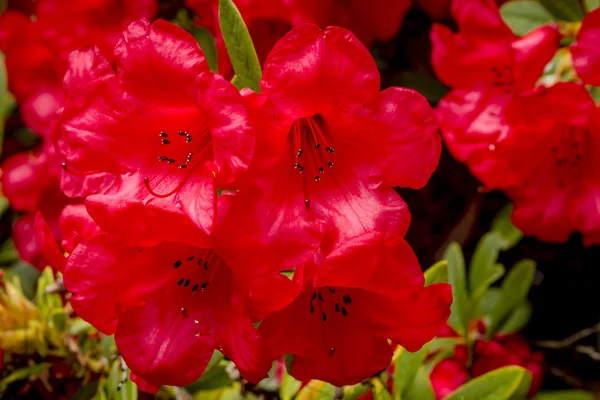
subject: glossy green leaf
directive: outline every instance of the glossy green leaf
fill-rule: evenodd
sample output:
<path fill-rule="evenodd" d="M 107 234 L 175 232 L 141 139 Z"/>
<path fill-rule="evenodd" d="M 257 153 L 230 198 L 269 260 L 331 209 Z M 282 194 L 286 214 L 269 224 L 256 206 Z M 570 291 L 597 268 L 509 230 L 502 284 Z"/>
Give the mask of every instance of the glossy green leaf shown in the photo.
<path fill-rule="evenodd" d="M 480 240 L 477 245 L 470 264 L 469 275 L 470 292 L 473 299 L 476 300 L 486 291 L 489 286 L 502 277 L 504 273 L 504 267 L 497 263 L 499 253 L 502 239 L 498 233 L 494 232 L 487 232 Z"/>
<path fill-rule="evenodd" d="M 584 0 L 585 9 L 589 12 L 592 11 L 597 8 L 600 7 L 600 0 Z"/>
<path fill-rule="evenodd" d="M 470 316 L 470 310 L 469 297 L 466 285 L 466 276 L 464 258 L 462 251 L 458 243 L 451 243 L 446 250 L 444 257 L 448 262 L 448 280 L 452 287 L 453 301 L 451 308 L 451 315 L 448 322 L 455 331 L 463 334 L 467 333 Z"/>
<path fill-rule="evenodd" d="M 207 29 L 195 26 L 192 29 L 192 34 L 199 44 L 202 49 L 208 65 L 210 70 L 213 72 L 218 72 L 218 54 L 214 37 L 212 35 Z"/>
<path fill-rule="evenodd" d="M 491 312 L 489 316 L 490 320 L 488 335 L 492 337 L 513 311 L 518 306 L 524 302 L 532 285 L 536 269 L 536 265 L 534 261 L 525 259 L 519 262 L 510 270 L 502 284 L 501 295 Z"/>
<path fill-rule="evenodd" d="M 492 231 L 498 233 L 500 237 L 499 245 L 501 250 L 506 251 L 513 247 L 523 238 L 523 233 L 512 224 L 511 217 L 513 207 L 512 202 L 503 208 L 496 216 L 492 224 Z"/>
<path fill-rule="evenodd" d="M 597 396 L 590 392 L 579 390 L 562 390 L 564 391 L 542 392 L 535 395 L 532 400 L 595 400 Z"/>
<path fill-rule="evenodd" d="M 532 304 L 528 301 L 526 301 L 517 306 L 502 325 L 499 330 L 500 333 L 515 333 L 520 331 L 526 326 L 530 319 L 532 314 Z"/>
<path fill-rule="evenodd" d="M 554 17 L 548 10 L 537 1 L 533 0 L 516 0 L 503 4 L 500 8 L 501 15 L 504 21 L 517 36 L 523 36 L 532 30 L 549 22 L 553 21 Z"/>
<path fill-rule="evenodd" d="M 240 89 L 247 87 L 259 93 L 259 86 L 262 74 L 260 64 L 248 30 L 240 13 L 232 0 L 219 0 L 219 19 L 223 38 L 236 76 L 232 82 Z"/>
<path fill-rule="evenodd" d="M 540 0 L 540 2 L 556 19 L 564 21 L 568 21 L 572 22 L 579 21 L 584 17 L 584 11 L 579 0 Z"/>
<path fill-rule="evenodd" d="M 428 353 L 428 346 L 424 345 L 419 351 L 412 353 L 402 349 L 400 355 L 396 359 L 393 378 L 394 383 L 393 388 L 393 395 L 394 399 L 400 399 L 404 397 L 404 395 L 412 385 L 414 379 L 419 369 L 422 365 Z"/>
<path fill-rule="evenodd" d="M 439 283 L 448 282 L 448 263 L 445 259 L 436 263 L 430 267 L 424 272 L 425 282 L 425 287 L 435 283 Z"/>
<path fill-rule="evenodd" d="M 510 400 L 514 398 L 513 396 L 521 390 L 524 380 L 530 379 L 530 375 L 525 368 L 514 366 L 510 366 L 491 371 L 470 381 L 445 398 L 445 400 Z"/>
<path fill-rule="evenodd" d="M 288 373 L 286 369 L 284 369 L 282 378 L 281 382 L 280 395 L 281 400 L 292 400 L 300 388 L 303 383 L 297 380 Z"/>
<path fill-rule="evenodd" d="M 372 379 L 373 388 L 372 389 L 373 398 L 376 400 L 393 400 L 392 396 L 388 390 L 379 378 L 374 378 L 376 379 Z"/>
<path fill-rule="evenodd" d="M 406 395 L 402 397 L 402 399 L 411 400 L 434 400 L 436 399 L 430 379 L 427 371 L 424 367 L 418 368 L 418 370 L 413 380 L 411 385 L 406 392 Z"/>
<path fill-rule="evenodd" d="M 345 386 L 343 389 L 343 400 L 357 400 L 361 398 L 371 390 L 371 387 L 362 383 L 351 386 Z"/>
<path fill-rule="evenodd" d="M 226 370 L 228 363 L 224 358 L 223 354 L 217 351 L 215 351 L 210 361 L 201 377 L 196 381 L 185 388 L 190 392 L 194 392 L 212 390 L 227 386 L 231 386 L 233 382 Z"/>

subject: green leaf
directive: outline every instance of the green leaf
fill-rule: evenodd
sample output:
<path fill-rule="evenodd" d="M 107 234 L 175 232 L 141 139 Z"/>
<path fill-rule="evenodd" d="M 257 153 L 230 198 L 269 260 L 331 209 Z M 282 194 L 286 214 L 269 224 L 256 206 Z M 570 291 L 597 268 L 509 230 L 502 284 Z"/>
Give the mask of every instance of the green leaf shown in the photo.
<path fill-rule="evenodd" d="M 351 386 L 345 386 L 343 389 L 343 400 L 357 400 L 361 398 L 371 390 L 371 386 L 361 383 Z"/>
<path fill-rule="evenodd" d="M 16 279 L 19 279 L 23 294 L 29 299 L 33 299 L 36 293 L 35 286 L 40 274 L 39 270 L 24 262 L 17 262 L 16 264 L 4 270 L 6 279 L 12 282 Z"/>
<path fill-rule="evenodd" d="M 98 390 L 99 386 L 99 382 L 97 380 L 96 382 L 92 382 L 84 385 L 80 387 L 73 395 L 69 400 L 88 400 L 92 398 Z"/>
<path fill-rule="evenodd" d="M 600 7 L 600 0 L 584 0 L 585 9 L 589 12 L 590 12 L 594 10 L 599 7 Z"/>
<path fill-rule="evenodd" d="M 504 270 L 503 266 L 496 264 L 500 249 L 501 236 L 495 232 L 488 232 L 479 241 L 475 250 L 470 264 L 469 273 L 470 292 L 474 300 L 478 299 L 485 291 L 489 286 L 502 277 Z"/>
<path fill-rule="evenodd" d="M 0 264 L 11 264 L 20 258 L 17 252 L 12 239 L 7 239 L 0 247 Z"/>
<path fill-rule="evenodd" d="M 379 378 L 374 378 L 376 379 L 372 379 L 373 389 L 372 388 L 373 398 L 376 400 L 393 400 L 392 396 Z"/>
<path fill-rule="evenodd" d="M 500 12 L 504 21 L 517 36 L 522 36 L 528 33 L 532 30 L 554 20 L 553 15 L 537 1 L 533 0 L 517 0 L 506 3 L 500 7 Z"/>
<path fill-rule="evenodd" d="M 262 74 L 260 64 L 248 30 L 240 13 L 232 0 L 219 0 L 219 18 L 222 34 L 235 74 L 233 82 L 239 90 L 240 89 L 247 87 L 259 93 L 259 86 Z"/>
<path fill-rule="evenodd" d="M 9 375 L 4 378 L 0 381 L 0 395 L 6 390 L 9 384 L 22 380 L 27 379 L 31 379 L 35 377 L 50 368 L 53 365 L 50 363 L 39 363 L 31 366 L 16 370 Z"/>
<path fill-rule="evenodd" d="M 192 34 L 199 44 L 202 49 L 210 70 L 213 72 L 218 72 L 218 55 L 216 47 L 215 39 L 207 29 L 195 26 L 193 26 L 192 30 Z"/>
<path fill-rule="evenodd" d="M 524 328 L 530 320 L 532 313 L 532 306 L 529 301 L 525 301 L 515 308 L 515 309 L 510 315 L 500 328 L 499 331 L 501 333 L 514 333 L 518 332 Z"/>
<path fill-rule="evenodd" d="M 231 386 L 233 382 L 226 370 L 228 362 L 224 360 L 223 354 L 217 351 L 215 351 L 210 361 L 201 377 L 195 382 L 187 386 L 186 389 L 190 392 L 194 392 L 212 390 L 227 386 Z"/>
<path fill-rule="evenodd" d="M 449 90 L 449 89 L 432 75 L 426 72 L 418 71 L 403 71 L 394 79 L 393 84 L 397 86 L 400 86 L 415 90 L 421 94 L 431 103 L 438 103 Z"/>
<path fill-rule="evenodd" d="M 322 381 L 315 380 L 311 380 L 307 385 L 302 388 L 295 398 L 295 400 L 331 400 L 336 393 L 336 388 L 332 385 Z"/>
<path fill-rule="evenodd" d="M 396 360 L 393 378 L 394 383 L 393 390 L 393 395 L 395 399 L 401 399 L 411 386 L 419 369 L 422 365 L 428 353 L 428 345 L 424 345 L 418 352 L 411 353 L 403 349 L 400 355 Z"/>
<path fill-rule="evenodd" d="M 443 257 L 448 261 L 448 280 L 452 287 L 453 301 L 451 308 L 451 315 L 448 322 L 455 331 L 463 334 L 467 334 L 470 315 L 469 297 L 466 285 L 466 278 L 464 258 L 462 251 L 459 244 L 454 242 L 449 245 Z"/>
<path fill-rule="evenodd" d="M 531 379 L 527 370 L 521 367 L 514 366 L 510 366 L 494 370 L 470 381 L 445 398 L 445 400 L 507 400 L 512 399 L 515 394 L 521 391 L 524 380 Z"/>
<path fill-rule="evenodd" d="M 436 263 L 425 271 L 424 275 L 425 279 L 425 287 L 435 283 L 439 283 L 448 282 L 448 263 L 445 259 Z"/>
<path fill-rule="evenodd" d="M 513 207 L 512 202 L 503 208 L 496 216 L 492 224 L 492 231 L 497 233 L 500 237 L 500 250 L 506 251 L 515 246 L 520 241 L 523 236 L 522 232 L 512 224 L 511 217 Z"/>
<path fill-rule="evenodd" d="M 532 285 L 536 269 L 536 265 L 534 261 L 525 259 L 519 262 L 510 270 L 503 282 L 500 297 L 489 315 L 490 323 L 488 333 L 489 337 L 493 337 L 497 330 L 512 312 L 518 306 L 524 302 Z"/>
<path fill-rule="evenodd" d="M 594 393 L 584 391 L 580 390 L 562 390 L 564 391 L 541 392 L 534 396 L 532 400 L 596 400 Z"/>
<path fill-rule="evenodd" d="M 416 376 L 411 385 L 408 389 L 404 398 L 408 400 L 434 400 L 436 399 L 429 376 L 425 368 L 421 367 L 417 372 Z"/>
<path fill-rule="evenodd" d="M 585 14 L 579 0 L 540 0 L 540 2 L 556 19 L 566 21 L 573 22 L 582 20 Z"/>
<path fill-rule="evenodd" d="M 287 369 L 284 369 L 281 384 L 280 392 L 280 396 L 281 400 L 292 400 L 300 388 L 303 382 L 298 381 L 287 372 Z"/>

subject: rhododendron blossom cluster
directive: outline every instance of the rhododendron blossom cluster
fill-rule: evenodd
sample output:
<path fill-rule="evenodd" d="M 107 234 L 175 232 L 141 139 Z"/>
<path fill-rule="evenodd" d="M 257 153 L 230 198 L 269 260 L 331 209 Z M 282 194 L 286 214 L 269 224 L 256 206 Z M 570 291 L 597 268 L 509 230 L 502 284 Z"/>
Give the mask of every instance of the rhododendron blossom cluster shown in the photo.
<path fill-rule="evenodd" d="M 24 98 L 54 95 L 48 113 L 35 112 L 45 123 L 43 131 L 31 120 L 30 127 L 44 135 L 43 147 L 34 157 L 19 154 L 4 167 L 3 188 L 16 207 L 28 212 L 43 266 L 49 264 L 62 272 L 74 311 L 104 334 L 114 334 L 119 351 L 141 389 L 155 391 L 162 384 L 186 386 L 201 376 L 216 349 L 234 362 L 244 379 L 255 383 L 266 377 L 274 359 L 291 354 L 290 373 L 299 380 L 320 379 L 336 385 L 355 384 L 389 366 L 395 343 L 415 352 L 438 333 L 450 314 L 451 290 L 448 284 L 425 285 L 419 263 L 404 237 L 411 219 L 407 207 L 392 187 L 422 188 L 437 165 L 441 147 L 435 115 L 423 97 L 411 90 L 394 87 L 380 92 L 380 77 L 374 60 L 359 39 L 347 29 L 303 24 L 283 36 L 265 56 L 260 93 L 238 89 L 221 75 L 211 72 L 200 46 L 188 32 L 164 20 L 148 21 L 152 14 L 130 14 L 132 21 L 101 24 L 123 32 L 90 32 L 86 41 L 61 50 L 53 80 L 36 85 Z M 61 17 L 99 16 L 82 5 Z M 9 69 L 9 79 L 20 103 L 19 75 Z M 49 189 L 62 199 L 52 203 L 54 210 L 44 210 Z M 9 36 L 2 37 L 8 65 L 12 59 Z M 38 20 L 27 25 L 42 27 L 42 0 Z M 26 197 L 21 208 L 18 195 L 27 190 Z M 23 175 L 36 184 L 23 185 Z M 146 3 L 143 12 L 156 11 Z"/>
<path fill-rule="evenodd" d="M 559 29 L 558 25 L 547 23 L 520 37 L 516 37 L 502 19 L 499 10 L 492 0 L 453 0 L 452 13 L 458 24 L 458 33 L 440 25 L 434 25 L 431 34 L 433 44 L 432 61 L 438 77 L 453 89 L 441 100 L 437 110 L 443 136 L 451 152 L 458 160 L 466 163 L 485 188 L 503 190 L 514 202 L 513 222 L 525 233 L 547 241 L 566 241 L 573 232 L 580 232 L 588 245 L 600 243 L 600 226 L 598 170 L 593 158 L 598 151 L 598 108 L 592 95 L 597 80 L 600 49 L 597 42 L 600 19 L 598 10 L 588 13 L 580 27 L 573 25 L 573 29 Z"/>

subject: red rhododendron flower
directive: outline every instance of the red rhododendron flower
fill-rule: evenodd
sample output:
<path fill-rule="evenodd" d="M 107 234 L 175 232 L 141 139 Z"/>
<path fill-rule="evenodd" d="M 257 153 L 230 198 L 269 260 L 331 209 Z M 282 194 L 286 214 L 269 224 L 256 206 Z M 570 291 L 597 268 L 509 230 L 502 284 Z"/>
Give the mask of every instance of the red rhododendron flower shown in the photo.
<path fill-rule="evenodd" d="M 37 133 L 44 135 L 48 134 L 51 122 L 62 103 L 62 79 L 67 67 L 67 59 L 70 52 L 91 45 L 97 45 L 104 49 L 112 49 L 120 33 L 133 20 L 144 17 L 151 18 L 156 14 L 158 6 L 156 0 L 136 0 L 132 1 L 112 0 L 91 1 L 53 0 L 40 0 L 36 3 L 35 14 L 35 21 L 31 21 L 27 16 L 18 12 L 4 12 L 0 18 L 0 49 L 5 53 L 9 87 L 21 108 L 22 115 L 26 124 Z"/>
<path fill-rule="evenodd" d="M 243 100 L 233 85 L 209 71 L 201 50 L 194 38 L 179 27 L 160 20 L 151 25 L 144 19 L 131 24 L 115 48 L 116 71 L 97 49 L 74 53 L 65 80 L 66 102 L 61 117 L 62 136 L 59 140 L 59 147 L 67 162 L 67 169 L 73 169 L 75 174 L 105 172 L 119 177 L 118 181 L 104 194 L 88 196 L 86 200 L 88 211 L 103 230 L 109 233 L 123 233 L 123 239 L 135 234 L 137 239 L 144 237 L 151 241 L 167 239 L 163 234 L 170 233 L 173 240 L 194 241 L 195 228 L 183 214 L 182 209 L 206 232 L 210 231 L 215 213 L 214 181 L 223 188 L 230 184 L 246 169 L 252 155 L 254 140 Z M 123 224 L 123 218 L 137 222 L 127 225 Z M 157 75 L 169 77 L 169 80 L 155 79 Z"/>
<path fill-rule="evenodd" d="M 195 246 L 167 241 L 151 246 L 124 246 L 103 234 L 80 243 L 69 257 L 65 273 L 65 286 L 74 293 L 70 301 L 75 311 L 102 332 L 115 335 L 116 342 L 122 356 L 135 375 L 151 385 L 165 384 L 183 386 L 191 383 L 202 374 L 215 348 L 234 361 L 244 378 L 252 382 L 257 382 L 265 377 L 271 366 L 272 359 L 261 337 L 252 325 L 251 314 L 269 311 L 252 292 L 252 287 L 262 289 L 270 287 L 270 294 L 276 302 L 278 296 L 275 287 L 281 286 L 283 290 L 289 291 L 288 279 L 278 274 L 277 269 L 263 257 L 247 257 L 259 251 L 251 243 L 226 234 L 226 245 L 215 243 Z M 233 274 L 228 260 L 237 260 L 240 252 L 246 254 L 243 268 L 237 268 Z M 256 298 L 253 307 L 246 304 Z"/>
<path fill-rule="evenodd" d="M 2 173 L 1 180 L 3 193 L 15 210 L 25 213 L 14 224 L 12 232 L 15 247 L 23 260 L 41 269 L 48 265 L 48 261 L 41 252 L 40 245 L 36 237 L 34 225 L 36 212 L 40 212 L 48 222 L 54 238 L 61 238 L 58 222 L 59 217 L 64 207 L 73 201 L 67 198 L 61 191 L 59 187 L 59 166 L 56 162 L 56 156 L 53 146 L 47 142 L 39 148 L 32 152 L 17 154 L 7 159 L 2 165 Z"/>
<path fill-rule="evenodd" d="M 473 377 L 479 376 L 493 370 L 507 366 L 514 365 L 520 366 L 525 368 L 532 374 L 532 381 L 528 395 L 530 398 L 538 392 L 542 384 L 544 356 L 542 352 L 532 352 L 527 343 L 521 336 L 514 334 L 509 335 L 499 335 L 490 342 L 478 341 L 475 346 L 474 352 L 475 354 L 472 366 Z"/>
<path fill-rule="evenodd" d="M 289 306 L 265 319 L 258 329 L 264 334 L 274 355 L 290 354 L 294 355 L 290 373 L 299 380 L 317 379 L 326 381 L 336 386 L 355 384 L 386 368 L 391 361 L 393 346 L 388 343 L 388 338 L 414 352 L 434 337 L 448 318 L 451 299 L 451 288 L 446 284 L 438 284 L 423 288 L 424 279 L 417 260 L 409 245 L 401 239 L 383 239 L 377 233 L 366 233 L 336 247 L 329 254 L 316 256 L 314 262 L 296 271 L 294 279 L 300 288 L 300 294 Z"/>
<path fill-rule="evenodd" d="M 430 380 L 437 400 L 440 400 L 452 393 L 468 381 L 469 375 L 467 366 L 468 360 L 468 354 L 466 346 L 460 345 L 455 348 L 455 353 L 453 357 L 442 360 L 434 366 L 430 374 Z"/>
<path fill-rule="evenodd" d="M 247 201 L 247 210 L 237 218 L 240 228 L 259 236 L 263 242 L 271 244 L 283 261 L 283 268 L 292 268 L 312 254 L 319 245 L 327 229 L 334 240 L 344 241 L 362 233 L 367 226 L 380 231 L 384 224 L 396 219 L 402 226 L 405 205 L 391 186 L 419 187 L 425 184 L 438 162 L 440 145 L 435 118 L 425 99 L 414 91 L 394 87 L 381 92 L 378 70 L 368 50 L 347 30 L 335 27 L 321 31 L 316 25 L 306 25 L 295 29 L 278 42 L 265 63 L 260 93 L 246 96 L 251 106 L 257 139 L 257 146 L 247 185 L 240 192 L 240 201 Z"/>
<path fill-rule="evenodd" d="M 398 32 L 405 15 L 412 4 L 412 0 L 375 0 L 368 2 L 361 0 L 349 0 L 341 2 L 336 0 L 289 0 L 298 15 L 298 20 L 303 23 L 313 22 L 322 27 L 331 26 L 339 26 L 352 31 L 365 46 L 370 47 L 374 41 L 383 41 L 392 39 Z"/>
<path fill-rule="evenodd" d="M 585 83 L 597 86 L 600 86 L 600 10 L 596 9 L 585 16 L 582 23 L 581 28 L 577 36 L 577 40 L 570 48 L 573 59 L 573 65 L 578 75 Z"/>
<path fill-rule="evenodd" d="M 566 241 L 572 232 L 582 232 L 586 244 L 600 243 L 600 212 L 597 206 L 600 190 L 597 177 L 599 172 L 593 161 L 599 145 L 597 139 L 599 111 L 591 97 L 583 86 L 575 83 L 559 83 L 550 88 L 542 87 L 533 92 L 515 99 L 507 109 L 511 130 L 505 139 L 498 143 L 498 156 L 508 168 L 501 173 L 511 173 L 520 178 L 515 184 L 507 188 L 506 193 L 514 200 L 513 221 L 525 234 L 534 235 L 545 241 Z"/>
<path fill-rule="evenodd" d="M 520 177 L 511 172 L 494 153 L 499 144 L 509 133 L 504 111 L 507 104 L 514 95 L 532 89 L 558 48 L 560 37 L 556 28 L 549 26 L 540 27 L 521 38 L 516 38 L 502 20 L 497 7 L 492 0 L 453 0 L 452 12 L 461 30 L 456 34 L 443 25 L 434 25 L 431 35 L 433 44 L 432 57 L 433 65 L 440 79 L 454 89 L 440 101 L 437 111 L 444 140 L 455 157 L 468 165 L 474 175 L 489 187 L 508 186 Z"/>
<path fill-rule="evenodd" d="M 544 358 L 541 352 L 532 352 L 526 341 L 520 336 L 516 334 L 498 334 L 491 341 L 476 340 L 473 351 L 473 358 L 471 368 L 468 368 L 468 354 L 466 345 L 456 346 L 454 355 L 437 363 L 430 373 L 430 378 L 437 400 L 443 399 L 467 382 L 470 376 L 474 378 L 499 368 L 514 365 L 526 368 L 532 374 L 532 382 L 527 396 L 531 397 L 538 392 L 542 383 Z"/>

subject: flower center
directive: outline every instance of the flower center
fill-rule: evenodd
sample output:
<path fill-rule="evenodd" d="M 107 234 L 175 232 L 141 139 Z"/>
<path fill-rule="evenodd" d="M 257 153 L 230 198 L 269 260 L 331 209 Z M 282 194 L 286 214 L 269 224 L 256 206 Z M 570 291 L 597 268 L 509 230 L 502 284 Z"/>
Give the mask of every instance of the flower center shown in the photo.
<path fill-rule="evenodd" d="M 578 173 L 579 168 L 584 158 L 584 143 L 590 132 L 585 128 L 562 124 L 557 129 L 557 133 L 555 136 L 555 143 L 551 150 L 556 170 L 556 174 L 557 184 L 560 188 L 564 187 L 567 181 Z"/>
<path fill-rule="evenodd" d="M 211 138 L 208 125 L 197 136 L 193 136 L 189 133 L 181 130 L 174 134 L 162 131 L 158 134 L 160 143 L 160 150 L 156 160 L 174 174 L 178 170 L 191 170 L 203 160 L 211 149 Z M 146 176 L 144 179 L 144 184 L 151 195 L 160 198 L 166 198 L 175 194 L 184 184 L 190 172 L 188 172 L 177 186 L 168 192 L 163 194 L 158 193 L 150 187 L 150 177 Z"/>
<path fill-rule="evenodd" d="M 190 291 L 186 297 L 190 301 L 199 301 L 193 297 L 203 295 L 207 292 L 217 270 L 218 269 L 220 260 L 217 253 L 212 249 L 199 249 L 195 254 L 188 254 L 173 261 L 173 266 L 176 270 L 181 271 L 175 283 L 181 290 Z M 180 309 L 180 311 L 184 318 L 188 318 L 188 311 L 184 303 Z M 200 336 L 200 332 L 196 332 L 196 337 Z M 201 321 L 195 320 L 196 325 Z"/>
<path fill-rule="evenodd" d="M 498 67 L 492 67 L 492 71 L 493 77 L 492 82 L 492 86 L 504 89 L 504 92 L 508 94 L 512 92 L 515 82 L 511 66 L 507 65 L 502 65 Z"/>
<path fill-rule="evenodd" d="M 322 178 L 326 176 L 326 170 L 334 167 L 333 155 L 335 152 L 334 148 L 328 142 L 322 128 L 322 118 L 318 115 L 305 118 L 300 118 L 293 123 L 290 131 L 295 155 L 295 159 L 294 168 L 302 177 L 303 186 L 305 198 L 305 205 L 307 208 L 311 205 L 308 196 L 308 185 L 320 182 Z"/>
<path fill-rule="evenodd" d="M 348 317 L 349 313 L 349 308 L 353 301 L 349 293 L 340 293 L 335 288 L 327 287 L 325 288 L 315 288 L 309 300 L 309 313 L 316 316 L 321 319 L 323 338 L 325 348 L 329 355 L 333 356 L 335 352 L 335 347 L 332 347 L 328 342 L 326 328 L 326 323 L 331 323 L 337 319 Z"/>

